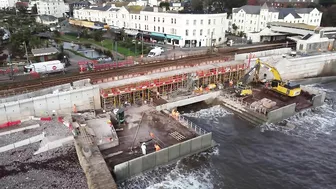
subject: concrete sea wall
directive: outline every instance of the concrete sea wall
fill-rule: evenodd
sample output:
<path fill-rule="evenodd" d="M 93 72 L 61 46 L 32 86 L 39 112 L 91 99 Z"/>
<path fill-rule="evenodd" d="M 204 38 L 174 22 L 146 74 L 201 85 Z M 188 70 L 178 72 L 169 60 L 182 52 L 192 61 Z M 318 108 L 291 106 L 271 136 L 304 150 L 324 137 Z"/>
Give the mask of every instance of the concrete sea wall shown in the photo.
<path fill-rule="evenodd" d="M 212 142 L 212 133 L 208 133 L 197 137 L 183 142 L 169 147 L 153 153 L 148 154 L 138 158 L 119 164 L 114 167 L 114 174 L 115 172 L 117 182 L 123 181 L 131 177 L 152 169 L 158 166 L 164 165 L 178 160 L 184 157 L 192 155 L 208 149 L 213 147 Z"/>
<path fill-rule="evenodd" d="M 271 56 L 276 55 L 280 55 L 284 54 L 289 53 L 291 52 L 291 48 L 281 48 L 279 49 L 274 50 L 270 50 L 255 52 L 250 53 L 236 54 L 235 56 L 235 60 L 244 60 L 249 59 L 250 55 L 251 57 L 252 58 L 257 58 Z"/>
<path fill-rule="evenodd" d="M 286 58 L 282 59 L 277 63 L 275 65 L 281 75 L 282 79 L 287 80 L 300 79 L 310 77 L 315 77 L 319 76 L 336 74 L 336 53 L 327 53 L 319 55 L 294 58 Z"/>
<path fill-rule="evenodd" d="M 47 88 L 32 92 L 28 93 L 22 94 L 17 95 L 3 98 L 0 99 L 0 103 L 10 102 L 15 101 L 22 100 L 39 96 L 47 95 L 48 94 L 52 94 L 56 92 L 57 91 L 66 91 L 70 90 L 71 87 L 75 89 L 87 86 L 91 86 L 90 81 L 90 79 L 84 79 L 86 80 L 82 80 L 76 81 L 71 84 L 65 84 Z"/>
<path fill-rule="evenodd" d="M 75 104 L 78 111 L 92 109 L 90 102 L 91 99 L 94 103 L 94 108 L 99 109 L 101 105 L 100 102 L 100 95 L 98 86 L 89 86 L 73 90 L 44 95 L 25 99 L 21 99 L 16 101 L 7 102 L 0 104 L 0 123 L 19 120 L 24 119 L 30 116 L 36 116 L 41 117 L 51 115 L 53 110 L 55 110 L 57 114 L 68 114 L 72 112 L 73 106 Z"/>

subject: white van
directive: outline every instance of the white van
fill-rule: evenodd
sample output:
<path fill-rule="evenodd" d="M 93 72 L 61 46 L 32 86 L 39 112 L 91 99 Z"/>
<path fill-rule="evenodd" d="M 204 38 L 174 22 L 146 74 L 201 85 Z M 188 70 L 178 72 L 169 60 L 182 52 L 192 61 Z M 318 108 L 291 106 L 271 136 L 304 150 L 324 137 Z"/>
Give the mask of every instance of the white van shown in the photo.
<path fill-rule="evenodd" d="M 157 48 L 153 48 L 155 49 L 152 49 L 149 53 L 147 57 L 153 57 L 160 56 L 162 52 L 161 49 Z"/>

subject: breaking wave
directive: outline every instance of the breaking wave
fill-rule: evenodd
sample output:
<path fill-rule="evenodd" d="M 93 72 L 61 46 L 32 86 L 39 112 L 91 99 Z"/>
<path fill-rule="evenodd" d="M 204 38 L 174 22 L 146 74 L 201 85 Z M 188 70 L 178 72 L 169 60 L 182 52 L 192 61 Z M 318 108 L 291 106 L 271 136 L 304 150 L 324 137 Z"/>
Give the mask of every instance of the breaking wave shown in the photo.
<path fill-rule="evenodd" d="M 226 116 L 227 115 L 233 115 L 233 113 L 227 110 L 220 105 L 218 105 L 205 109 L 200 110 L 196 112 L 186 113 L 182 114 L 185 116 L 189 118 L 195 118 L 203 120 L 210 124 L 210 122 L 215 125 L 216 125 L 220 123 L 220 119 Z"/>
<path fill-rule="evenodd" d="M 306 110 L 300 112 L 286 120 L 285 120 L 279 124 L 269 124 L 261 126 L 262 130 L 279 131 L 290 135 L 309 138 L 314 139 L 321 137 L 324 135 L 331 135 L 333 131 L 336 131 L 336 94 L 335 90 L 331 89 L 326 89 L 322 87 L 324 86 L 318 85 L 311 85 L 308 87 L 313 87 L 313 88 L 321 90 L 327 93 L 326 96 L 326 100 L 324 105 L 320 107 Z"/>
<path fill-rule="evenodd" d="M 215 188 L 213 184 L 213 172 L 210 171 L 212 166 L 209 160 L 213 156 L 219 154 L 218 149 L 219 148 L 215 148 L 209 151 L 198 154 L 178 161 L 177 163 L 160 167 L 153 170 L 132 178 L 120 184 L 119 184 L 118 188 L 127 189 L 131 188 L 134 189 L 144 189 L 142 188 L 151 189 L 210 189 Z"/>

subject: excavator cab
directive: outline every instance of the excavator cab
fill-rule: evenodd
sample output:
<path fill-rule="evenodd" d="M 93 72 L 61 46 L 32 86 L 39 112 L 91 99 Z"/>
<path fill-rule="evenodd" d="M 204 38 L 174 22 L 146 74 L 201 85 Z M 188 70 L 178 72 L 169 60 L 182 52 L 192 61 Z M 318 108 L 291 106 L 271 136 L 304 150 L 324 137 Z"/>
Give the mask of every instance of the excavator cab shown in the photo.
<path fill-rule="evenodd" d="M 244 85 L 241 81 L 236 87 L 235 91 L 236 95 L 240 97 L 252 95 L 252 88 L 249 86 Z"/>

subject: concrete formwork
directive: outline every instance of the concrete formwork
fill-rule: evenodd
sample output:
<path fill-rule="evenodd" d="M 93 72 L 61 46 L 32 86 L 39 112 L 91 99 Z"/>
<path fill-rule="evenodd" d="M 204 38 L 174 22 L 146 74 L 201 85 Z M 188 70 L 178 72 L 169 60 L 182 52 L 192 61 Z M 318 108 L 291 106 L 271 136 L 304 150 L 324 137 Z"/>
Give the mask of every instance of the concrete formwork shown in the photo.
<path fill-rule="evenodd" d="M 239 80 L 244 75 L 247 65 L 242 63 L 242 61 L 232 61 L 228 62 L 224 62 L 216 64 L 206 65 L 199 67 L 192 67 L 179 70 L 169 71 L 160 73 L 156 73 L 149 75 L 132 77 L 127 79 L 119 80 L 114 82 L 101 84 L 101 95 L 103 107 L 105 109 L 122 106 L 125 102 L 133 104 L 141 103 L 145 101 L 149 102 L 151 99 L 155 99 L 157 95 L 162 96 L 174 96 L 174 94 L 180 90 L 192 92 L 196 86 L 197 87 L 203 86 L 203 89 L 210 84 L 216 84 Z"/>
<path fill-rule="evenodd" d="M 181 158 L 198 153 L 199 152 L 211 148 L 213 144 L 212 141 L 212 133 L 207 133 L 207 134 L 200 136 L 166 148 L 156 152 L 134 159 L 130 161 L 119 164 L 114 167 L 114 171 L 116 178 L 118 182 L 123 181 L 131 177 L 143 172 L 151 169 L 158 166 L 167 164 L 168 163 L 173 162 Z"/>
<path fill-rule="evenodd" d="M 75 90 L 61 92 L 54 94 L 49 94 L 41 96 L 34 97 L 29 99 L 25 99 L 16 101 L 8 102 L 0 104 L 0 122 L 14 121 L 31 116 L 36 116 L 41 117 L 51 115 L 54 109 L 58 114 L 70 114 L 75 103 L 77 111 L 92 109 L 100 109 L 101 106 L 99 90 L 98 86 L 88 86 L 90 87 L 85 87 Z M 93 100 L 93 104 L 89 101 Z"/>

